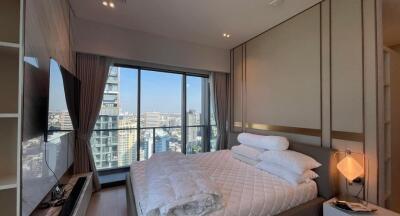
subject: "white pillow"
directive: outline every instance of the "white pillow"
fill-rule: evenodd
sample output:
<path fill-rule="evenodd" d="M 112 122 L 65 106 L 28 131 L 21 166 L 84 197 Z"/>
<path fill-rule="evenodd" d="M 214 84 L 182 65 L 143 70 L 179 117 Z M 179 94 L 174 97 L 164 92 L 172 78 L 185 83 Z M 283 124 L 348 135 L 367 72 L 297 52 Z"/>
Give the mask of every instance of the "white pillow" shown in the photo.
<path fill-rule="evenodd" d="M 246 157 L 254 160 L 258 160 L 260 154 L 264 152 L 264 151 L 265 150 L 256 148 L 249 146 L 243 145 L 240 145 L 232 147 L 232 152 Z"/>
<path fill-rule="evenodd" d="M 271 163 L 279 164 L 284 167 L 298 174 L 302 174 L 307 170 L 314 169 L 320 166 L 321 166 L 321 164 L 312 158 L 308 156 L 301 153 L 289 150 L 285 150 L 287 151 L 266 151 L 262 153 L 259 157 L 260 160 L 265 161 Z"/>
<path fill-rule="evenodd" d="M 253 166 L 259 163 L 259 160 L 255 160 L 250 158 L 245 157 L 245 156 L 234 153 L 231 155 L 233 155 L 233 159 L 234 158 L 245 163 L 250 165 Z"/>
<path fill-rule="evenodd" d="M 309 182 L 311 180 L 319 177 L 318 174 L 311 170 L 307 170 L 302 174 L 298 174 L 291 171 L 277 164 L 270 163 L 268 162 L 262 161 L 256 165 L 256 167 L 262 170 L 266 171 L 271 174 L 281 178 L 293 185 L 297 185 L 305 182 Z"/>
<path fill-rule="evenodd" d="M 288 149 L 289 145 L 289 141 L 285 137 L 277 136 L 265 136 L 247 133 L 240 133 L 237 138 L 239 142 L 239 143 L 250 146 L 263 149 L 272 150 L 284 150 Z"/>

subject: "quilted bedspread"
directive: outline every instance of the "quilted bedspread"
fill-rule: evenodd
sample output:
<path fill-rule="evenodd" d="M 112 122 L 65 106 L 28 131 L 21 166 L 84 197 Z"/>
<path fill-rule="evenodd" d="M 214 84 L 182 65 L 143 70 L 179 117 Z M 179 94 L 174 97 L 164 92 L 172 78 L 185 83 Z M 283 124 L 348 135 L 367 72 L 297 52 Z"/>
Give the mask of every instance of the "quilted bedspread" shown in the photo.
<path fill-rule="evenodd" d="M 203 171 L 207 173 L 216 184 L 223 196 L 224 208 L 210 214 L 213 216 L 227 216 L 268 215 L 274 215 L 309 201 L 317 197 L 317 188 L 316 183 L 312 181 L 295 186 L 291 185 L 284 180 L 233 158 L 231 151 L 227 150 L 208 153 L 203 153 L 187 156 L 190 160 L 195 162 Z M 146 186 L 145 167 L 146 161 L 134 162 L 131 167 L 131 175 L 134 193 L 137 200 L 137 208 L 139 215 L 142 215 L 143 210 L 146 209 L 147 203 L 148 190 Z"/>

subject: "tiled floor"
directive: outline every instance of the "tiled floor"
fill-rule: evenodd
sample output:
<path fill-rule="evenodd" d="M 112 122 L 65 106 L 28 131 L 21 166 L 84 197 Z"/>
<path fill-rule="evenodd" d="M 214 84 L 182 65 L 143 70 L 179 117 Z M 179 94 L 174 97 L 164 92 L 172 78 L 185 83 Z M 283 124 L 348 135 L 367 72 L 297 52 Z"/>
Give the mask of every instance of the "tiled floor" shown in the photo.
<path fill-rule="evenodd" d="M 127 216 L 126 190 L 126 186 L 125 185 L 121 186 L 103 189 L 98 192 L 93 194 L 87 211 L 87 216 Z"/>

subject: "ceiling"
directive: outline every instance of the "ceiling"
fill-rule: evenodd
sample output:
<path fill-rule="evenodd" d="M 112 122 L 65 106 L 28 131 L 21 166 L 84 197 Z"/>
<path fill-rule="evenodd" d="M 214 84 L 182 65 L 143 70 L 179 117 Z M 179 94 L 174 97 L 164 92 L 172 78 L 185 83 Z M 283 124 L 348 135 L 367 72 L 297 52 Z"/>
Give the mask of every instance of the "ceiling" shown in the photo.
<path fill-rule="evenodd" d="M 72 9 L 77 17 L 102 23 L 143 32 L 151 33 L 163 36 L 177 40 L 181 40 L 218 48 L 230 49 L 242 43 L 294 15 L 321 1 L 322 0 L 284 0 L 276 6 L 272 6 L 268 3 L 272 0 L 115 0 L 115 9 L 104 7 L 101 0 L 70 0 Z M 232 37 L 226 38 L 222 37 L 222 33 L 229 33 Z"/>
<path fill-rule="evenodd" d="M 386 46 L 390 46 L 399 45 L 400 43 L 400 0 L 384 0 L 383 3 L 383 37 L 384 43 Z"/>

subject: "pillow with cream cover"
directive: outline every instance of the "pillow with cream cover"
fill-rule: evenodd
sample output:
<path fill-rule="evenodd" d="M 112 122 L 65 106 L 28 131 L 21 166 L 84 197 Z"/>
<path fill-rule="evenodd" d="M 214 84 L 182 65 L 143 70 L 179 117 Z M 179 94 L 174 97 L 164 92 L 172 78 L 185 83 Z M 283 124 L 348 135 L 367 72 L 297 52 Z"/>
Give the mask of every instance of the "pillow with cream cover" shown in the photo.
<path fill-rule="evenodd" d="M 277 164 L 261 161 L 255 166 L 258 168 L 283 179 L 290 183 L 290 184 L 295 186 L 296 185 L 307 182 L 311 181 L 311 180 L 319 177 L 318 174 L 311 170 L 307 170 L 302 174 L 298 174 L 293 172 L 288 169 Z"/>
<path fill-rule="evenodd" d="M 260 153 L 259 160 L 280 165 L 286 169 L 298 174 L 302 174 L 307 170 L 315 169 L 316 168 L 321 166 L 321 164 L 314 159 L 304 154 L 297 152 L 289 150 L 284 150 L 286 151 L 266 151 L 261 154 Z"/>
<path fill-rule="evenodd" d="M 262 149 L 280 151 L 288 149 L 289 145 L 289 141 L 286 137 L 278 136 L 266 136 L 247 133 L 240 133 L 237 138 L 239 143 L 253 147 L 259 148 Z"/>

